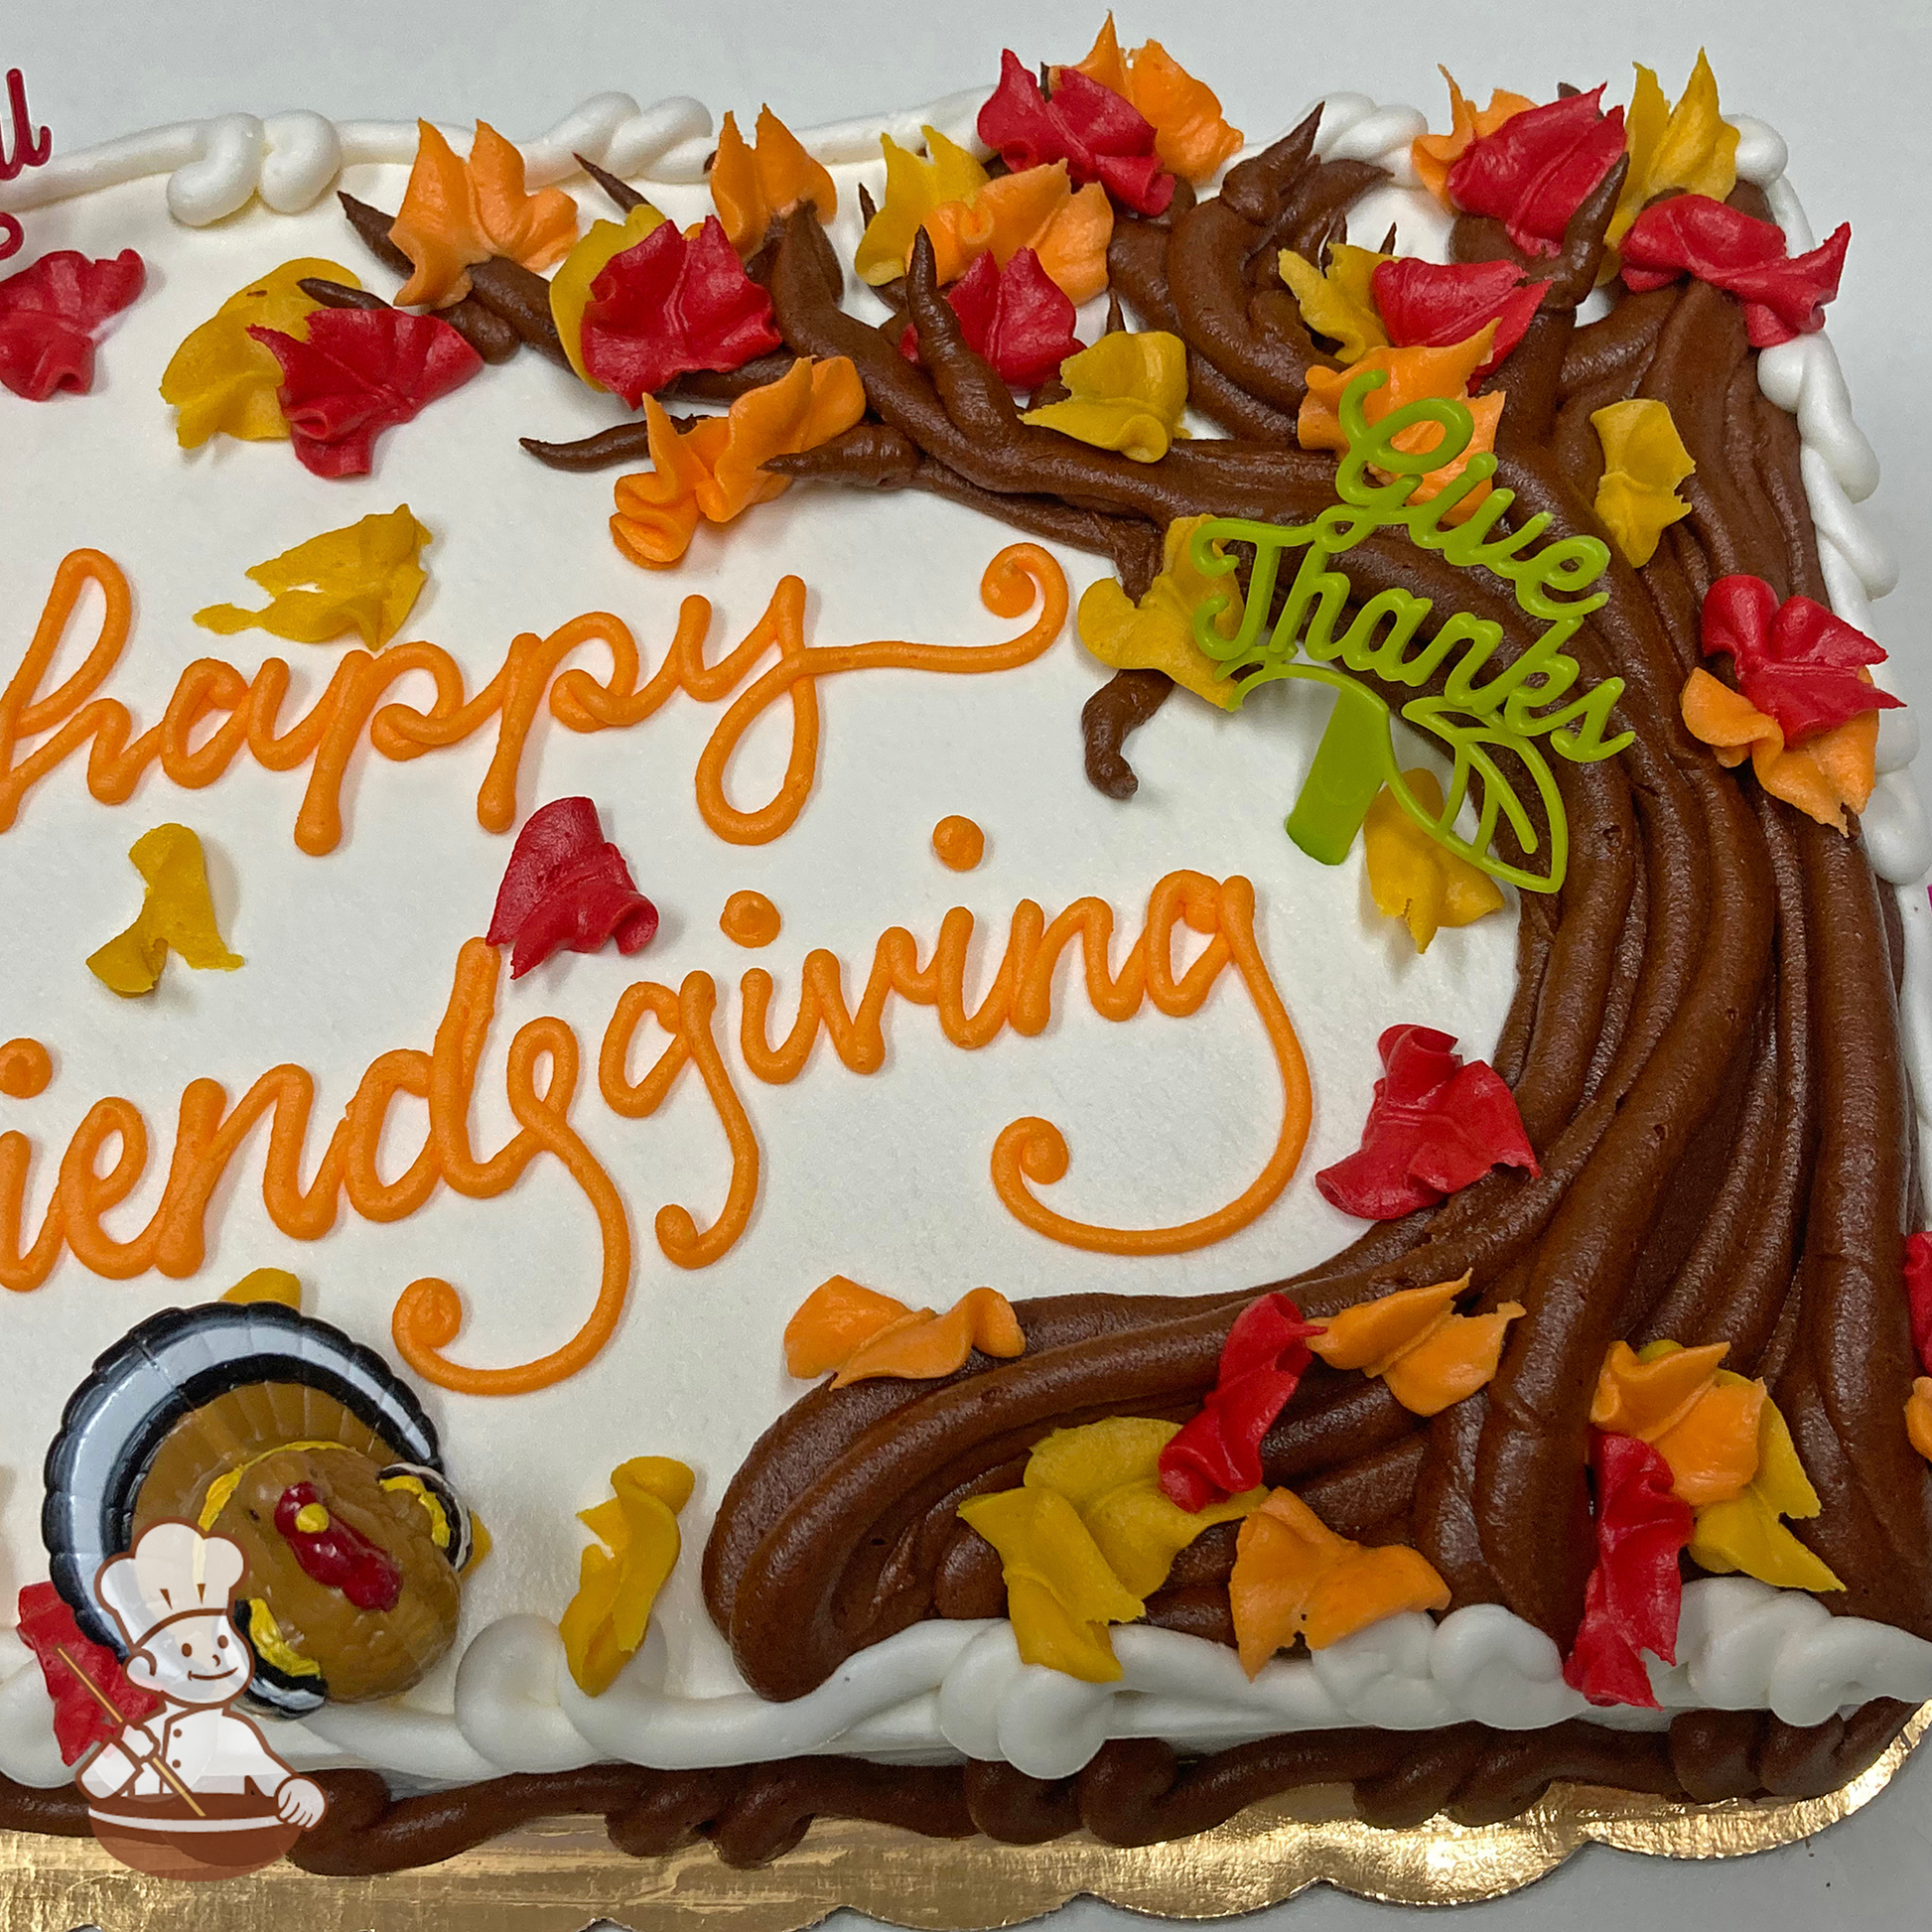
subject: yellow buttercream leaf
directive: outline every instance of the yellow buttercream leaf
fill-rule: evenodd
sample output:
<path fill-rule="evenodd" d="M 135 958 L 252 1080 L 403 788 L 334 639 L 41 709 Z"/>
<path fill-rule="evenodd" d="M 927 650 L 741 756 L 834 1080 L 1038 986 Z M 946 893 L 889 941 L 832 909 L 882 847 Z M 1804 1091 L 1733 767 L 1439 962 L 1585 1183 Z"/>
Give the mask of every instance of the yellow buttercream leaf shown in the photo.
<path fill-rule="evenodd" d="M 322 643 L 355 631 L 370 649 L 378 648 L 399 630 L 428 576 L 417 560 L 431 533 L 415 519 L 406 504 L 388 513 L 371 513 L 351 525 L 322 533 L 250 569 L 244 574 L 272 596 L 269 606 L 256 612 L 233 605 L 213 605 L 196 614 L 196 623 L 224 635 L 256 626 L 295 642 Z"/>
<path fill-rule="evenodd" d="M 562 346 L 574 372 L 592 388 L 603 392 L 607 386 L 588 373 L 582 354 L 583 320 L 594 282 L 614 258 L 649 236 L 667 218 L 647 201 L 628 210 L 621 222 L 598 219 L 576 243 L 549 283 L 549 305 Z"/>
<path fill-rule="evenodd" d="M 176 951 L 191 968 L 232 971 L 244 962 L 226 949 L 216 927 L 201 842 L 191 828 L 165 823 L 140 837 L 128 854 L 147 886 L 135 922 L 89 957 L 86 964 L 98 979 L 122 997 L 137 997 L 153 991 L 170 950 Z"/>
<path fill-rule="evenodd" d="M 1777 1587 L 1821 1591 L 1842 1589 L 1844 1586 L 1829 1567 L 1793 1535 L 1755 1484 L 1733 1500 L 1708 1506 L 1698 1512 L 1688 1550 L 1692 1561 L 1713 1574 L 1742 1573 Z"/>
<path fill-rule="evenodd" d="M 231 1304 L 273 1303 L 299 1311 L 302 1292 L 298 1278 L 287 1271 L 271 1268 L 259 1268 L 244 1276 L 221 1295 L 220 1301 Z"/>
<path fill-rule="evenodd" d="M 225 300 L 213 316 L 189 334 L 171 357 L 160 384 L 161 399 L 177 409 L 177 440 L 183 449 L 198 448 L 218 432 L 243 440 L 286 439 L 290 433 L 278 400 L 284 372 L 274 353 L 247 334 L 249 327 L 265 328 L 307 341 L 307 319 L 321 306 L 298 286 L 304 279 L 323 279 L 359 289 L 357 276 L 337 262 L 321 258 L 302 258 L 282 264 Z"/>
<path fill-rule="evenodd" d="M 1820 1515 L 1823 1505 L 1800 1460 L 1787 1424 L 1774 1403 L 1766 1401 L 1760 1421 L 1758 1471 L 1752 1485 L 1779 1515 L 1796 1520 L 1807 1520 Z"/>
<path fill-rule="evenodd" d="M 1179 338 L 1168 333 L 1116 331 L 1061 362 L 1060 378 L 1071 393 L 1067 399 L 1025 413 L 1024 422 L 1053 429 L 1095 447 L 1118 451 L 1139 462 L 1158 462 L 1177 434 L 1187 395 L 1185 347 Z"/>
<path fill-rule="evenodd" d="M 1419 954 L 1427 951 L 1441 926 L 1461 927 L 1504 906 L 1504 897 L 1494 879 L 1446 848 L 1414 820 L 1385 785 L 1369 808 L 1363 827 L 1368 881 L 1377 908 L 1387 916 L 1404 920 Z M 1440 782 L 1426 766 L 1403 773 L 1410 793 L 1432 814 L 1440 815 L 1445 801 Z"/>
<path fill-rule="evenodd" d="M 1830 1568 L 1782 1525 L 1781 1515 L 1803 1520 L 1820 1514 L 1822 1505 L 1801 1464 L 1786 1423 L 1767 1395 L 1758 1407 L 1756 1471 L 1739 1494 L 1696 1507 L 1689 1554 L 1702 1568 L 1715 1574 L 1742 1573 L 1775 1587 L 1820 1591 L 1845 1587 Z M 1643 1367 L 1686 1353 L 1681 1344 L 1661 1338 L 1648 1343 L 1630 1358 Z M 1733 1394 L 1761 1386 L 1731 1371 L 1717 1369 L 1711 1376 L 1712 1390 Z"/>
<path fill-rule="evenodd" d="M 655 1598 L 674 1569 L 682 1544 L 676 1517 L 693 1492 L 693 1473 L 686 1465 L 667 1457 L 643 1456 L 626 1461 L 612 1472 L 613 1497 L 578 1514 L 606 1548 L 587 1546 L 580 1560 L 580 1587 L 558 1622 L 573 1680 L 590 1696 L 602 1695 L 642 1642 Z"/>
<path fill-rule="evenodd" d="M 1759 1417 L 1757 1473 L 1739 1496 L 1698 1509 L 1689 1551 L 1693 1561 L 1718 1575 L 1740 1572 L 1777 1587 L 1827 1591 L 1845 1587 L 1828 1565 L 1795 1537 L 1779 1518 L 1808 1519 L 1820 1514 L 1822 1503 L 1804 1471 L 1788 1428 L 1776 1405 L 1766 1398 Z M 1715 1379 L 1719 1386 L 1741 1383 L 1744 1379 L 1721 1370 Z"/>
<path fill-rule="evenodd" d="M 899 146 L 889 134 L 880 136 L 886 164 L 886 197 L 866 228 L 855 253 L 855 269 L 864 281 L 876 285 L 894 280 L 903 273 L 916 231 L 933 209 L 947 203 L 971 204 L 988 179 L 987 172 L 969 152 L 930 126 L 922 128 L 929 158 L 922 158 Z"/>
<path fill-rule="evenodd" d="M 1127 1590 L 1142 1599 L 1163 1586 L 1177 1554 L 1212 1524 L 1241 1518 L 1258 1505 L 1264 1492 L 1260 1488 L 1228 1497 L 1197 1513 L 1180 1509 L 1159 1487 L 1159 1458 L 1179 1425 L 1146 1418 L 1120 1417 L 1050 1435 L 1033 1449 L 1024 1478 L 1026 1488 L 1056 1491 L 1073 1506 L 1112 1572 Z"/>
<path fill-rule="evenodd" d="M 1372 280 L 1376 267 L 1393 257 L 1345 243 L 1331 245 L 1325 273 L 1294 250 L 1282 249 L 1279 258 L 1280 275 L 1294 294 L 1308 328 L 1337 344 L 1336 356 L 1345 364 L 1352 364 L 1373 348 L 1388 346 L 1388 338 L 1373 298 Z"/>
<path fill-rule="evenodd" d="M 470 1517 L 472 1538 L 469 1556 L 458 1575 L 467 1577 L 489 1555 L 493 1547 L 493 1540 L 484 1522 L 476 1512 L 472 1511 Z"/>
<path fill-rule="evenodd" d="M 1090 1682 L 1114 1681 L 1123 1674 L 1107 1633 L 1109 1623 L 1131 1621 L 1143 1614 L 1143 1602 L 1116 1576 L 1073 1504 L 1054 1488 L 1027 1487 L 970 1499 L 959 1506 L 957 1514 L 1000 1553 L 1008 1593 L 1009 1613 L 1022 1659 Z"/>
<path fill-rule="evenodd" d="M 1197 1514 L 1179 1509 L 1159 1488 L 1159 1457 L 1180 1426 L 1148 1418 L 1118 1417 L 1047 1436 L 1031 1454 L 1022 1488 L 968 1500 L 957 1514 L 1001 1553 L 1010 1612 L 1022 1658 L 1092 1682 L 1111 1681 L 1122 1674 L 1106 1630 L 1110 1623 L 1135 1621 L 1144 1614 L 1145 1597 L 1163 1586 L 1176 1554 L 1212 1524 L 1244 1517 L 1262 1502 L 1262 1488 L 1229 1497 Z"/>
<path fill-rule="evenodd" d="M 1723 119 L 1715 77 L 1703 50 L 1675 109 L 1670 107 L 1654 72 L 1640 65 L 1625 124 L 1629 169 L 1606 234 L 1611 245 L 1619 241 L 1648 202 L 1671 189 L 1725 201 L 1735 187 L 1738 131 Z"/>
<path fill-rule="evenodd" d="M 1115 579 L 1099 579 L 1082 595 L 1077 612 L 1077 630 L 1083 644 L 1099 661 L 1116 669 L 1155 668 L 1219 708 L 1230 711 L 1238 702 L 1238 691 L 1193 639 L 1193 612 L 1208 595 L 1226 595 L 1229 603 L 1212 620 L 1217 632 L 1232 639 L 1243 618 L 1243 600 L 1235 575 L 1211 579 L 1193 565 L 1189 551 L 1193 534 L 1208 517 L 1174 518 L 1164 535 L 1164 567 L 1137 605 Z"/>
<path fill-rule="evenodd" d="M 1668 405 L 1657 399 L 1631 399 L 1594 411 L 1590 419 L 1602 447 L 1605 468 L 1595 495 L 1595 510 L 1628 562 L 1639 567 L 1652 560 L 1664 529 L 1691 512 L 1691 505 L 1675 494 L 1676 486 L 1692 475 L 1696 467 L 1677 431 Z"/>

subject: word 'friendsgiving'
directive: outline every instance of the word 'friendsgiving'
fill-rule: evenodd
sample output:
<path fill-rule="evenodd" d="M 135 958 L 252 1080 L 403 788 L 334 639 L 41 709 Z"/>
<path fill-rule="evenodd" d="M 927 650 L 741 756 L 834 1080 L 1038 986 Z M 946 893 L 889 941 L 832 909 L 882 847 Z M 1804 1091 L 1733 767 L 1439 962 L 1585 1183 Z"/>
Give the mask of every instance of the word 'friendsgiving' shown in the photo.
<path fill-rule="evenodd" d="M 463 1325 L 459 1293 L 438 1277 L 413 1282 L 396 1302 L 391 1326 L 398 1353 L 425 1379 L 464 1393 L 501 1396 L 551 1385 L 588 1365 L 615 1333 L 633 1275 L 629 1218 L 619 1189 L 570 1117 L 583 1055 L 575 1030 L 555 1015 L 528 1020 L 509 1045 L 503 1090 L 518 1131 L 492 1154 L 472 1146 L 471 1104 L 496 1009 L 500 955 L 479 937 L 459 952 L 451 995 L 431 1048 L 395 1047 L 372 1060 L 305 1186 L 316 1079 L 292 1062 L 268 1069 L 234 1103 L 218 1080 L 198 1077 L 184 1088 L 165 1189 L 146 1226 L 122 1238 L 103 1219 L 135 1190 L 148 1169 L 150 1138 L 143 1112 L 126 1097 L 103 1097 L 85 1114 L 61 1159 L 52 1199 L 30 1243 L 23 1227 L 34 1144 L 19 1130 L 0 1135 L 0 1287 L 23 1292 L 44 1284 L 64 1249 L 96 1276 L 185 1278 L 200 1269 L 227 1171 L 257 1126 L 269 1123 L 260 1193 L 273 1223 L 291 1239 L 316 1240 L 334 1227 L 343 1202 L 370 1222 L 395 1221 L 427 1203 L 443 1185 L 471 1199 L 497 1196 L 545 1154 L 564 1170 L 598 1217 L 602 1273 L 594 1309 L 571 1338 L 535 1360 L 496 1368 L 456 1363 L 443 1354 Z M 1170 1018 L 1192 1015 L 1231 966 L 1264 1026 L 1282 1084 L 1282 1118 L 1275 1146 L 1257 1176 L 1220 1208 L 1172 1227 L 1118 1229 L 1076 1220 L 1045 1205 L 1035 1192 L 1066 1174 L 1067 1144 L 1051 1122 L 1032 1116 L 1008 1124 L 991 1150 L 991 1180 L 1004 1205 L 1031 1229 L 1070 1246 L 1123 1255 L 1173 1254 L 1208 1245 L 1245 1227 L 1276 1199 L 1300 1163 L 1312 1109 L 1306 1060 L 1256 940 L 1251 883 L 1176 871 L 1152 889 L 1143 924 L 1117 969 L 1112 965 L 1114 910 L 1098 897 L 1079 898 L 1050 920 L 1034 900 L 1016 906 L 1000 968 L 978 1006 L 968 1006 L 964 976 L 977 921 L 965 907 L 948 911 L 923 965 L 913 935 L 897 926 L 882 934 L 857 1008 L 848 1004 L 840 961 L 822 948 L 805 958 L 796 1020 L 780 1040 L 770 1036 L 771 975 L 756 967 L 741 978 L 740 1055 L 759 1081 L 783 1085 L 805 1070 L 821 1033 L 850 1070 L 869 1075 L 885 1063 L 888 1001 L 934 1008 L 943 1035 L 963 1050 L 985 1046 L 1007 1029 L 1033 1036 L 1048 1026 L 1060 956 L 1077 946 L 1090 1005 L 1108 1020 L 1127 1021 L 1148 1001 Z M 653 1224 L 659 1248 L 677 1267 L 702 1268 L 729 1252 L 747 1228 L 759 1189 L 759 1142 L 717 1035 L 718 986 L 709 972 L 691 971 L 677 988 L 639 980 L 620 996 L 597 1054 L 597 1085 L 609 1108 L 625 1120 L 653 1115 L 690 1065 L 696 1067 L 731 1151 L 732 1174 L 723 1208 L 707 1228 L 681 1203 L 661 1206 Z M 400 1175 L 386 1180 L 377 1167 L 386 1119 L 399 1094 L 427 1104 L 424 1141 Z M 639 1078 L 629 1072 L 633 1044 L 648 1020 L 668 1041 Z M 1174 939 L 1182 925 L 1205 943 L 1177 971 Z"/>

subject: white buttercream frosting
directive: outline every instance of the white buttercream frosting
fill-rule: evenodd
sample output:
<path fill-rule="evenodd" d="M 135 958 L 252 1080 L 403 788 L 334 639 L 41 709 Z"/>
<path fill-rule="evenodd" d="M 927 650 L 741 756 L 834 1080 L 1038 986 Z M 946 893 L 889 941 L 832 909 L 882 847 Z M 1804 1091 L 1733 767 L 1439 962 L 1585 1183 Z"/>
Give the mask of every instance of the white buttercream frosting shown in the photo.
<path fill-rule="evenodd" d="M 749 1694 L 694 1698 L 665 1691 L 666 1641 L 654 1627 L 637 1655 L 602 1697 L 588 1697 L 571 1681 L 556 1628 L 535 1615 L 506 1617 L 478 1634 L 464 1657 L 449 1714 L 397 1703 L 327 1708 L 298 1725 L 274 1725 L 276 1750 L 298 1768 L 360 1761 L 415 1779 L 461 1783 L 508 1772 L 553 1772 L 611 1759 L 670 1770 L 849 1751 L 892 1759 L 1001 1759 L 1037 1778 L 1075 1773 L 1111 1738 L 1162 1737 L 1184 1751 L 1210 1751 L 1270 1735 L 1354 1726 L 1420 1731 L 1470 1720 L 1503 1730 L 1530 1730 L 1579 1717 L 1625 1728 L 1662 1728 L 1679 1710 L 1765 1708 L 1792 1725 L 1812 1725 L 1873 1698 L 1932 1699 L 1932 1643 L 1868 1619 L 1834 1616 L 1812 1596 L 1733 1576 L 1686 1586 L 1675 1666 L 1650 1665 L 1659 1711 L 1593 1708 L 1563 1680 L 1561 1655 L 1549 1636 L 1499 1605 L 1472 1605 L 1437 1620 L 1416 1611 L 1387 1618 L 1313 1655 L 1276 1659 L 1248 1680 L 1234 1651 L 1214 1641 L 1143 1625 L 1113 1631 L 1122 1677 L 1095 1685 L 1023 1661 L 1008 1621 L 924 1621 L 855 1655 L 806 1697 L 778 1704 Z M 65 1782 L 38 1666 L 22 1658 L 0 1686 L 0 1771 L 24 1784 Z"/>
<path fill-rule="evenodd" d="M 233 213 L 257 196 L 277 213 L 300 212 L 320 200 L 346 165 L 410 163 L 417 150 L 416 122 L 332 122 L 317 113 L 298 111 L 258 118 L 241 112 L 164 126 L 62 155 L 0 187 L 0 210 L 23 211 L 148 176 L 166 175 L 169 211 L 184 224 L 202 227 Z M 687 96 L 670 96 L 644 109 L 625 92 L 606 92 L 586 101 L 546 132 L 519 144 L 532 190 L 581 174 L 579 156 L 624 178 L 669 184 L 699 183 L 715 146 L 713 117 L 702 102 Z M 986 89 L 960 91 L 922 106 L 799 131 L 799 138 L 812 156 L 829 164 L 876 160 L 882 134 L 916 148 L 927 124 L 983 154 L 974 123 Z M 443 128 L 458 153 L 468 153 L 472 129 Z"/>

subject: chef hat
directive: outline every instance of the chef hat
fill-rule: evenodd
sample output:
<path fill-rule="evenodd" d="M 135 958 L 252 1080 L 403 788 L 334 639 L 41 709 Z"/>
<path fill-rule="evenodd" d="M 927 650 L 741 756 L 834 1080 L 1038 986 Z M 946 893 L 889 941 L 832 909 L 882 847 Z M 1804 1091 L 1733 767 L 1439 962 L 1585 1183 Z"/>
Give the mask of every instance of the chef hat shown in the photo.
<path fill-rule="evenodd" d="M 206 1537 L 190 1523 L 168 1520 L 148 1528 L 130 1554 L 114 1559 L 100 1570 L 95 1592 L 133 1646 L 139 1646 L 160 1624 L 187 1611 L 225 1612 L 246 1564 L 239 1546 L 225 1537 Z"/>

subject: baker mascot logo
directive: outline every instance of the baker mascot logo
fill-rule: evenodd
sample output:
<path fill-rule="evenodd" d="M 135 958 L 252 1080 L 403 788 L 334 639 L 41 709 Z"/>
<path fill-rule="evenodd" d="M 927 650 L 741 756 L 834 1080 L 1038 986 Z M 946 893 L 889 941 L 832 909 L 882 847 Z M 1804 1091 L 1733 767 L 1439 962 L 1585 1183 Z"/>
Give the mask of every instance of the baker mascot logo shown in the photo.
<path fill-rule="evenodd" d="M 227 1708 L 247 1689 L 254 1672 L 253 1652 L 228 1612 L 244 1569 L 243 1552 L 226 1537 L 204 1535 L 193 1523 L 166 1520 L 147 1528 L 131 1552 L 100 1567 L 93 1593 L 127 1638 L 127 1680 L 162 1700 L 160 1709 L 141 1722 L 129 1722 L 90 1686 L 118 1723 L 117 1730 L 75 1772 L 97 1840 L 126 1865 L 152 1875 L 204 1881 L 260 1869 L 282 1856 L 325 1815 L 326 1797 L 315 1782 L 292 1771 L 270 1748 L 255 1724 Z"/>

